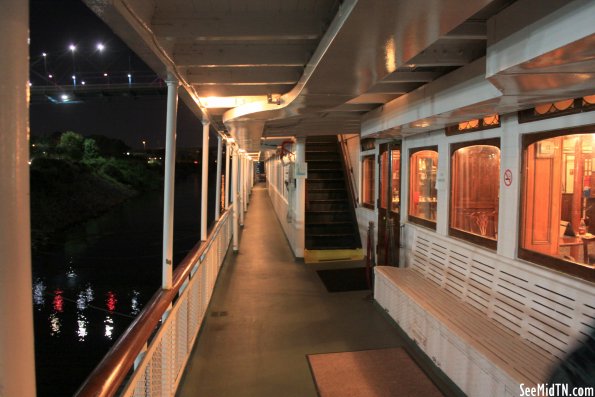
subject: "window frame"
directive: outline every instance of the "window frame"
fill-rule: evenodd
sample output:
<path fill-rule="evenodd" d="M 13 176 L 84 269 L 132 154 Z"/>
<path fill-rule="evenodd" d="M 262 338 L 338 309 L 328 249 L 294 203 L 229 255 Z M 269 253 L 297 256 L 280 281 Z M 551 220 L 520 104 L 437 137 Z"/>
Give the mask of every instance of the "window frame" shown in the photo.
<path fill-rule="evenodd" d="M 518 251 L 517 257 L 532 263 L 538 265 L 589 281 L 590 282 L 595 282 L 595 269 L 567 260 L 533 251 L 523 247 L 523 231 L 524 225 L 523 220 L 525 216 L 524 196 L 525 192 L 526 174 L 524 171 L 527 166 L 527 162 L 526 151 L 528 146 L 542 140 L 570 135 L 595 133 L 595 125 L 589 125 L 589 126 L 566 128 L 541 132 L 523 134 L 521 141 L 522 143 L 520 155 L 521 159 L 521 170 L 519 196 L 518 239 L 517 243 Z"/>
<path fill-rule="evenodd" d="M 437 153 L 439 159 L 438 145 L 430 145 L 432 146 L 427 146 L 412 148 L 409 149 L 408 156 L 408 167 L 407 169 L 408 173 L 407 212 L 407 217 L 408 221 L 415 224 L 420 225 L 433 230 L 437 230 L 437 224 L 436 220 L 433 221 L 410 214 L 411 202 L 410 195 L 412 187 L 411 168 L 411 162 L 412 156 L 416 153 L 423 151 L 433 151 Z M 438 167 L 438 161 L 437 163 L 437 169 Z"/>
<path fill-rule="evenodd" d="M 453 155 L 458 150 L 466 147 L 484 145 L 497 147 L 500 151 L 500 168 L 498 174 L 498 190 L 500 193 L 501 157 L 501 148 L 500 138 L 491 138 L 469 141 L 458 142 L 450 144 L 450 154 L 449 158 L 450 170 L 449 193 L 448 226 L 448 230 L 449 236 L 461 239 L 486 248 L 497 251 L 498 239 L 494 240 L 487 238 L 468 232 L 459 229 L 453 228 L 451 222 L 453 214 L 452 215 L 453 195 L 453 176 L 454 172 L 453 167 Z M 499 193 L 498 202 L 498 207 L 500 202 L 500 195 Z"/>
<path fill-rule="evenodd" d="M 362 154 L 361 157 L 361 190 L 360 194 L 361 200 L 361 206 L 368 209 L 375 210 L 375 203 L 376 189 L 375 185 L 376 179 L 376 153 L 370 154 Z M 364 202 L 364 198 L 366 197 L 365 190 L 365 184 L 366 176 L 365 169 L 366 159 L 371 159 L 372 172 L 373 172 L 371 184 L 372 183 L 373 190 L 372 188 L 372 195 L 375 196 L 371 198 L 371 203 Z"/>

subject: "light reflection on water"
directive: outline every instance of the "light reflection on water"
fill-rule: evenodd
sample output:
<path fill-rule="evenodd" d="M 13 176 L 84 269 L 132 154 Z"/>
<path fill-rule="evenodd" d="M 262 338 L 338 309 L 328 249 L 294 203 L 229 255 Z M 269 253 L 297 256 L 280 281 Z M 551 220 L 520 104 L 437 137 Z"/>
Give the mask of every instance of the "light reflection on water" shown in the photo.
<path fill-rule="evenodd" d="M 33 287 L 33 299 L 34 305 L 37 309 L 38 310 L 42 310 L 45 304 L 45 293 L 46 287 L 42 280 L 38 279 L 34 282 Z"/>
<path fill-rule="evenodd" d="M 50 397 L 72 395 L 109 349 L 141 311 L 148 300 L 161 285 L 162 227 L 162 192 L 158 191 L 134 198 L 109 212 L 67 229 L 54 233 L 43 247 L 32 255 L 34 283 L 32 292 L 34 301 L 36 370 L 38 397 Z M 197 241 L 197 232 L 200 228 L 200 198 L 194 190 L 196 180 L 190 179 L 176 186 L 176 214 L 185 214 L 174 221 L 174 262 L 178 263 Z M 210 219 L 214 210 L 214 195 L 209 197 Z"/>
<path fill-rule="evenodd" d="M 77 330 L 78 340 L 82 342 L 84 342 L 86 337 L 88 334 L 88 321 L 84 314 L 80 313 L 78 313 L 77 318 L 77 322 L 78 326 Z"/>
<path fill-rule="evenodd" d="M 131 293 L 130 306 L 130 314 L 118 312 L 117 307 L 118 300 L 117 293 L 111 290 L 107 291 L 103 308 L 91 304 L 95 298 L 95 292 L 91 284 L 87 283 L 86 287 L 78 292 L 76 299 L 72 299 L 67 296 L 70 291 L 60 288 L 56 288 L 51 295 L 52 304 L 48 319 L 50 331 L 49 336 L 56 338 L 61 337 L 64 326 L 64 317 L 71 318 L 64 312 L 70 309 L 69 303 L 74 303 L 76 310 L 76 324 L 74 328 L 78 342 L 86 342 L 91 326 L 88 312 L 103 312 L 108 314 L 102 319 L 96 319 L 102 321 L 103 337 L 110 341 L 114 339 L 116 325 L 113 315 L 125 318 L 128 322 L 142 310 L 141 293 L 133 288 Z M 44 310 L 46 298 L 48 296 L 46 283 L 39 277 L 33 284 L 33 297 L 34 305 L 38 311 Z M 72 274 L 76 274 L 73 268 Z"/>

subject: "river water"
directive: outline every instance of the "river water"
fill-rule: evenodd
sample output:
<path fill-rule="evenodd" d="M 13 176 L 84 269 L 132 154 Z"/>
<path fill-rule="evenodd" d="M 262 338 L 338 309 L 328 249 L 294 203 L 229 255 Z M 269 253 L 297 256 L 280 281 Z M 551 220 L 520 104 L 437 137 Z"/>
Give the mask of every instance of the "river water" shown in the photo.
<path fill-rule="evenodd" d="M 50 242 L 33 256 L 33 286 L 37 390 L 39 397 L 71 396 L 159 287 L 161 283 L 162 229 L 163 208 L 162 191 L 154 191 L 135 197 L 105 214 L 53 235 Z M 200 238 L 200 176 L 192 175 L 176 184 L 174 228 L 174 265 L 179 262 Z M 209 194 L 209 222 L 214 218 L 214 194 Z"/>

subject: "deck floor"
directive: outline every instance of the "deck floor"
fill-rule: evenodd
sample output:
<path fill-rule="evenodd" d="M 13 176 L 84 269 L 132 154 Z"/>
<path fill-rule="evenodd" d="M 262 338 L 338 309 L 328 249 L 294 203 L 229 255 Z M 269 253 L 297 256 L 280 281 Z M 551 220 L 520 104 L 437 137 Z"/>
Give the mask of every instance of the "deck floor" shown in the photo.
<path fill-rule="evenodd" d="M 308 363 L 306 354 L 363 350 L 401 346 L 403 342 L 395 328 L 372 302 L 365 299 L 370 291 L 328 293 L 312 267 L 295 260 L 263 185 L 257 185 L 253 190 L 240 241 L 239 254 L 229 252 L 222 268 L 206 319 L 180 384 L 177 396 L 251 396 L 294 396 L 299 397 L 318 396 Z"/>

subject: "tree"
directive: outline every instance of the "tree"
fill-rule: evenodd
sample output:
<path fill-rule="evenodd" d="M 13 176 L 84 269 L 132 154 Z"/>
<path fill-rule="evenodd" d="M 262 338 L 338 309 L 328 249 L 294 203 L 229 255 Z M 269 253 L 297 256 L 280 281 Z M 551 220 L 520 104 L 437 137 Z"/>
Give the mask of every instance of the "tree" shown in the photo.
<path fill-rule="evenodd" d="M 84 140 L 83 145 L 83 156 L 84 160 L 91 160 L 95 159 L 99 157 L 99 149 L 94 139 L 90 138 Z"/>
<path fill-rule="evenodd" d="M 83 136 L 72 131 L 67 131 L 62 134 L 59 142 L 56 148 L 67 157 L 73 160 L 81 160 L 83 156 L 84 152 L 84 140 Z"/>

